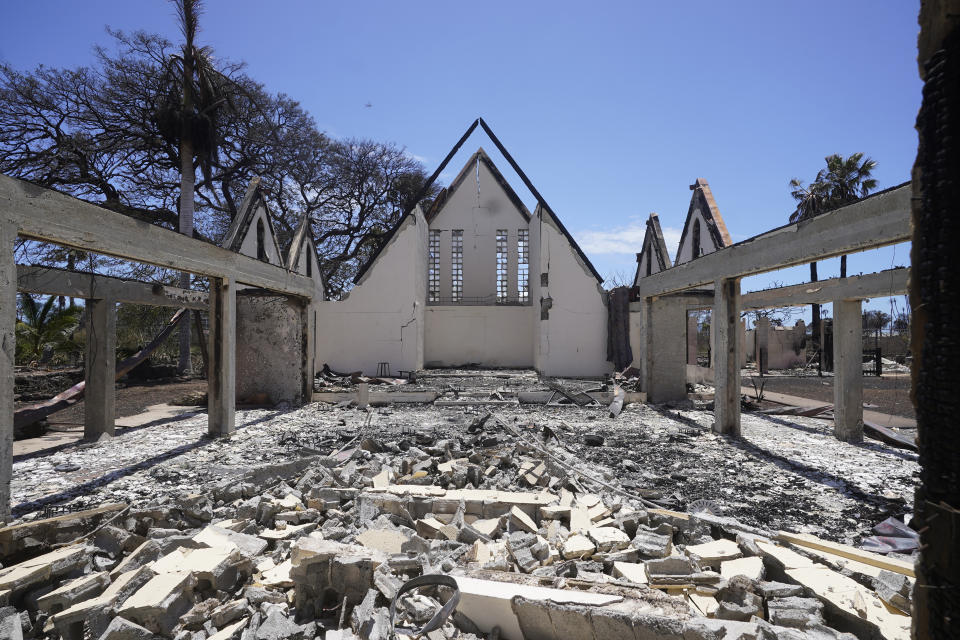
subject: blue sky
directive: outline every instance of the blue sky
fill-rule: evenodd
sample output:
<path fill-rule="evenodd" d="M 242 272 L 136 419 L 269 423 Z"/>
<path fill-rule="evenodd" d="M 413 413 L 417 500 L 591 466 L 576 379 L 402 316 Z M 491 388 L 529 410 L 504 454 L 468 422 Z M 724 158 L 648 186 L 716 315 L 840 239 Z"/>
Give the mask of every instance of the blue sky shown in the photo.
<path fill-rule="evenodd" d="M 688 186 L 698 177 L 707 178 L 735 242 L 784 223 L 794 206 L 786 183 L 793 177 L 813 179 L 826 154 L 862 151 L 879 162 L 875 174 L 882 189 L 908 180 L 916 151 L 914 122 L 922 93 L 916 65 L 917 2 L 902 0 L 826 2 L 532 2 L 441 3 L 437 2 L 261 2 L 210 0 L 202 20 L 201 43 L 211 45 L 219 57 L 246 61 L 249 75 L 299 100 L 328 134 L 396 141 L 433 169 L 476 116 L 484 117 L 603 274 L 632 275 L 647 213 L 657 211 L 673 252 L 690 198 Z M 172 6 L 163 0 L 109 1 L 36 0 L 8 5 L 0 32 L 0 58 L 20 69 L 92 63 L 92 44 L 109 42 L 104 26 L 126 30 L 145 29 L 179 39 Z M 909 245 L 850 256 L 850 274 L 909 264 Z M 482 134 L 476 132 L 442 177 L 450 179 L 477 145 L 483 145 L 529 204 L 533 200 Z M 743 290 L 804 281 L 810 273 L 805 266 L 746 279 Z M 837 275 L 839 259 L 820 264 L 820 277 Z M 889 312 L 888 300 L 870 303 Z"/>

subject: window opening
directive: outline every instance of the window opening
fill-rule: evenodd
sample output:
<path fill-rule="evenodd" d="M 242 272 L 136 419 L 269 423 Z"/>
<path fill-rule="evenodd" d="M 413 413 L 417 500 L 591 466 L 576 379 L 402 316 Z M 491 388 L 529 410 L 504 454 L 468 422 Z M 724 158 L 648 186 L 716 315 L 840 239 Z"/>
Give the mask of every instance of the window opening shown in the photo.
<path fill-rule="evenodd" d="M 508 262 L 507 229 L 498 229 L 496 233 L 496 302 L 503 303 L 507 301 L 508 291 Z"/>
<path fill-rule="evenodd" d="M 267 261 L 267 257 L 265 247 L 265 226 L 262 218 L 258 218 L 256 231 L 257 249 L 257 258 L 262 261 Z"/>
<path fill-rule="evenodd" d="M 518 247 L 518 260 L 517 281 L 518 301 L 522 304 L 529 302 L 529 229 L 519 229 L 517 245 Z"/>
<path fill-rule="evenodd" d="M 451 245 L 451 297 L 453 302 L 460 302 L 463 296 L 463 230 L 452 230 Z"/>
<path fill-rule="evenodd" d="M 428 302 L 438 302 L 440 297 L 440 232 L 439 230 L 431 230 L 429 237 L 428 287 Z"/>

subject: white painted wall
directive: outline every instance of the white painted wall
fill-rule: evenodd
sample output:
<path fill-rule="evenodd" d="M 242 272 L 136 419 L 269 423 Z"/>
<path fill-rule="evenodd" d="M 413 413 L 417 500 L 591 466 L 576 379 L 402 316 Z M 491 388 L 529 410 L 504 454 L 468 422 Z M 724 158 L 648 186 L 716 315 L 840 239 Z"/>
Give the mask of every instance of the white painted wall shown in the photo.
<path fill-rule="evenodd" d="M 677 265 L 688 262 L 693 259 L 693 231 L 695 220 L 698 220 L 700 225 L 700 246 L 701 248 L 700 257 L 716 250 L 707 222 L 703 215 L 699 203 L 694 210 L 689 223 L 686 234 L 683 238 L 678 248 L 674 264 Z"/>
<path fill-rule="evenodd" d="M 533 343 L 532 338 L 533 308 L 529 306 L 489 306 L 431 305 L 426 308 L 424 364 L 428 367 L 451 367 L 473 363 L 488 367 L 533 368 Z"/>
<path fill-rule="evenodd" d="M 612 371 L 612 364 L 606 361 L 607 311 L 603 292 L 598 282 L 581 260 L 547 211 L 539 206 L 537 214 L 541 216 L 539 250 L 540 271 L 549 273 L 547 287 L 539 287 L 539 297 L 552 299 L 547 320 L 540 319 L 539 351 L 538 368 L 542 374 L 550 376 L 599 376 Z"/>
<path fill-rule="evenodd" d="M 441 297 L 447 299 L 451 294 L 451 232 L 455 229 L 464 229 L 463 256 L 463 294 L 465 298 L 496 296 L 496 234 L 498 229 L 506 229 L 508 233 L 508 296 L 517 296 L 517 249 L 518 229 L 528 229 L 528 224 L 523 215 L 496 181 L 486 164 L 477 161 L 476 167 L 449 197 L 441 210 L 430 223 L 430 229 L 441 231 L 440 266 Z"/>
<path fill-rule="evenodd" d="M 239 253 L 254 258 L 258 258 L 257 247 L 257 227 L 258 221 L 263 221 L 264 227 L 265 250 L 269 264 L 283 265 L 283 259 L 281 258 L 279 248 L 276 241 L 271 232 L 271 227 L 267 218 L 267 210 L 260 200 L 250 225 L 239 249 Z"/>
<path fill-rule="evenodd" d="M 400 369 L 413 370 L 423 367 L 423 330 L 426 287 L 427 223 L 418 206 L 405 220 L 365 275 L 344 300 L 320 303 L 318 315 L 317 369 L 327 362 L 333 370 L 346 371 L 360 370 L 367 374 L 376 374 L 378 362 L 389 362 L 394 376 Z"/>

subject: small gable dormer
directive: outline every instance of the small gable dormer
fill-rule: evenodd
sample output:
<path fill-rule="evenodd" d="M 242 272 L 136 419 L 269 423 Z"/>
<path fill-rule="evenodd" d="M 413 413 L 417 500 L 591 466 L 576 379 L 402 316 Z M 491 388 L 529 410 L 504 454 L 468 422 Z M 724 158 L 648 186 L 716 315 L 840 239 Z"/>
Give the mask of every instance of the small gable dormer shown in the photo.
<path fill-rule="evenodd" d="M 651 213 L 646 223 L 646 228 L 641 250 L 637 255 L 637 261 L 638 265 L 634 281 L 635 287 L 641 278 L 663 271 L 670 266 L 670 261 L 659 220 L 657 214 Z"/>
<path fill-rule="evenodd" d="M 221 243 L 222 247 L 277 266 L 285 266 L 271 219 L 268 206 L 260 188 L 260 177 L 255 177 L 251 181 L 240 207 Z"/>
<path fill-rule="evenodd" d="M 303 215 L 291 242 L 287 255 L 286 266 L 290 270 L 313 279 L 317 284 L 318 289 L 325 295 L 326 286 L 320 268 L 318 256 L 310 225 L 309 215 Z"/>
<path fill-rule="evenodd" d="M 693 192 L 677 251 L 674 265 L 682 264 L 733 244 L 706 179 L 698 178 L 690 188 Z"/>

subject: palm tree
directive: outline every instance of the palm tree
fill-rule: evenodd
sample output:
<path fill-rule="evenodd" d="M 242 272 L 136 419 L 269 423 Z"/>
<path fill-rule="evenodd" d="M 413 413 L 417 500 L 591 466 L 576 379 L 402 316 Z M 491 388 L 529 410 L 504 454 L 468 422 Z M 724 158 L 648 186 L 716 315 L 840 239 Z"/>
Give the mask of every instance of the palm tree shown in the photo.
<path fill-rule="evenodd" d="M 185 42 L 178 53 L 170 56 L 166 65 L 163 84 L 165 89 L 155 116 L 158 129 L 168 143 L 178 147 L 181 173 L 181 187 L 179 207 L 179 232 L 193 236 L 194 216 L 195 161 L 208 179 L 218 148 L 218 127 L 221 114 L 230 104 L 230 80 L 216 69 L 211 48 L 197 46 L 198 19 L 203 9 L 201 0 L 171 0 L 177 9 L 177 16 Z M 182 374 L 190 371 L 190 324 L 188 311 L 180 325 L 180 347 L 179 368 Z M 190 273 L 181 273 L 179 286 L 189 289 Z"/>
<path fill-rule="evenodd" d="M 53 308 L 56 298 L 51 296 L 41 305 L 29 293 L 19 293 L 18 320 L 16 326 L 16 348 L 18 360 L 27 362 L 41 359 L 48 348 L 58 351 L 73 347 L 69 336 L 78 325 L 82 308 L 74 305 L 57 309 Z"/>
<path fill-rule="evenodd" d="M 790 216 L 790 223 L 811 218 L 862 198 L 877 187 L 877 181 L 871 177 L 877 163 L 870 158 L 864 158 L 862 152 L 857 152 L 844 159 L 840 154 L 831 154 L 825 158 L 826 168 L 820 170 L 812 183 L 805 185 L 803 181 L 795 178 L 790 181 L 791 195 L 798 203 L 796 209 Z M 813 343 L 819 345 L 820 304 L 811 304 Z M 841 258 L 840 278 L 846 278 L 847 258 L 844 254 Z M 811 282 L 818 281 L 816 262 L 810 262 Z"/>

